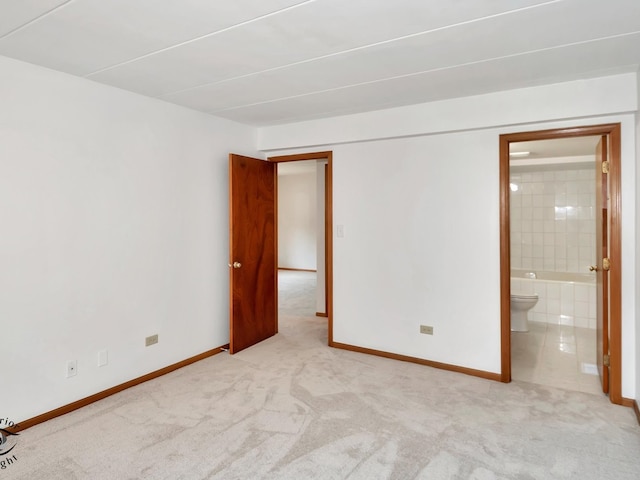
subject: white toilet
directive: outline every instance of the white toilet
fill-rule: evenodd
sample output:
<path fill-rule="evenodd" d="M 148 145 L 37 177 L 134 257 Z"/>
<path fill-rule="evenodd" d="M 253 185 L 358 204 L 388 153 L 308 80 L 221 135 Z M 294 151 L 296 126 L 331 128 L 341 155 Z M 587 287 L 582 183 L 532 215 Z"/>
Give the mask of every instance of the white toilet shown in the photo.
<path fill-rule="evenodd" d="M 526 332 L 529 330 L 528 325 L 528 320 L 527 315 L 529 310 L 535 306 L 538 300 L 538 294 L 532 294 L 528 295 L 524 294 L 511 294 L 510 311 L 511 309 L 511 331 L 522 332 Z"/>

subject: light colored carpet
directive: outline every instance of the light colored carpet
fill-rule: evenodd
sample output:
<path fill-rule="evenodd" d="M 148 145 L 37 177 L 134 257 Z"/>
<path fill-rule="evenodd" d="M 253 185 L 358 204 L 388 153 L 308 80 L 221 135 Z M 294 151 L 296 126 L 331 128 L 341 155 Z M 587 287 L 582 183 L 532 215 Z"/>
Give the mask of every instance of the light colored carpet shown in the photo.
<path fill-rule="evenodd" d="M 279 317 L 282 321 L 286 317 L 296 316 L 311 317 L 315 315 L 316 309 L 316 272 L 311 272 L 297 271 L 279 270 L 278 275 L 278 287 L 279 297 L 278 306 Z"/>
<path fill-rule="evenodd" d="M 613 479 L 640 479 L 640 430 L 631 409 L 612 405 L 602 396 L 519 382 L 504 384 L 411 364 L 326 347 L 326 319 L 284 314 L 281 307 L 280 334 L 236 355 L 220 354 L 23 432 L 15 451 L 18 461 L 0 473 L 0 477 L 29 480 L 76 479 L 417 479 Z"/>

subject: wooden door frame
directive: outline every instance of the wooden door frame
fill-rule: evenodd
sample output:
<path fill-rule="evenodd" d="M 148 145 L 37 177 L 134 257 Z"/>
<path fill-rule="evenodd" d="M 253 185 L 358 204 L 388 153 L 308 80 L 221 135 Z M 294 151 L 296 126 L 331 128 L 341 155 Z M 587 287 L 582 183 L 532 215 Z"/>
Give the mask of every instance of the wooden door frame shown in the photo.
<path fill-rule="evenodd" d="M 286 162 L 312 160 L 327 160 L 327 164 L 325 178 L 325 209 L 325 298 L 326 314 L 328 321 L 328 345 L 333 346 L 333 240 L 332 227 L 333 223 L 332 206 L 332 151 L 317 152 L 269 157 L 267 161 L 277 163 Z M 277 244 L 278 239 L 277 220 L 276 222 L 276 252 L 278 251 Z M 277 262 L 276 264 L 276 276 L 277 274 Z"/>
<path fill-rule="evenodd" d="M 621 377 L 622 370 L 621 359 L 621 270 L 622 263 L 621 254 L 621 123 L 524 132 L 500 135 L 500 266 L 501 288 L 501 382 L 511 382 L 511 346 L 510 313 L 510 188 L 509 144 L 516 142 L 588 136 L 607 135 L 609 139 L 609 152 L 610 170 L 609 174 L 610 222 L 609 251 L 612 268 L 609 272 L 609 331 L 610 362 L 609 395 L 611 403 L 623 404 Z"/>

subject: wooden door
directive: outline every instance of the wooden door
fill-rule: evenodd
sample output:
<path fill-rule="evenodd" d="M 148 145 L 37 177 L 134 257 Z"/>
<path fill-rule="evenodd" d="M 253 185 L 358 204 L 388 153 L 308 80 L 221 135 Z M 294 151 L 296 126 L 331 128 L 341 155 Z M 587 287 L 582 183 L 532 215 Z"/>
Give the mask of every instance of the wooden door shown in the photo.
<path fill-rule="evenodd" d="M 608 258 L 608 176 L 604 171 L 608 169 L 602 165 L 608 165 L 607 160 L 607 137 L 603 135 L 596 148 L 596 253 L 596 262 L 595 266 L 597 287 L 597 364 L 604 394 L 609 392 L 609 277 L 608 267 L 603 266 L 603 259 Z"/>
<path fill-rule="evenodd" d="M 277 330 L 277 295 L 276 192 L 276 164 L 262 160 L 231 154 L 229 160 L 230 255 L 229 259 L 230 281 L 230 353 L 238 352 L 276 334 Z"/>

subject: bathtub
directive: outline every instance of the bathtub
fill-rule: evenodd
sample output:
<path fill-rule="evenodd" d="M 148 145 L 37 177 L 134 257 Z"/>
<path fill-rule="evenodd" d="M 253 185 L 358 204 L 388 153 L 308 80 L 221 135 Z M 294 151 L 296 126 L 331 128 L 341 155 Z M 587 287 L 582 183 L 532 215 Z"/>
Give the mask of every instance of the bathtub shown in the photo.
<path fill-rule="evenodd" d="M 577 273 L 522 270 L 511 270 L 511 294 L 537 294 L 539 299 L 536 305 L 529 313 L 529 321 L 532 321 L 595 329 L 597 301 L 596 293 L 596 278 L 595 273 Z"/>

